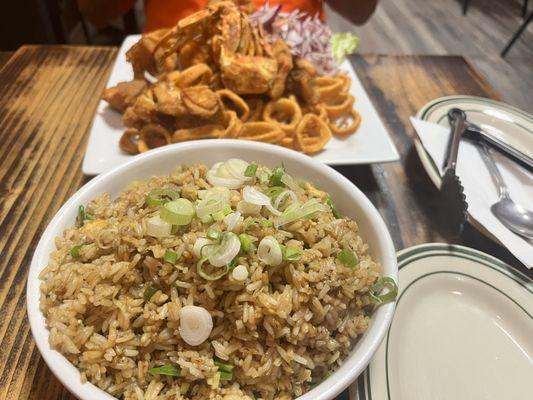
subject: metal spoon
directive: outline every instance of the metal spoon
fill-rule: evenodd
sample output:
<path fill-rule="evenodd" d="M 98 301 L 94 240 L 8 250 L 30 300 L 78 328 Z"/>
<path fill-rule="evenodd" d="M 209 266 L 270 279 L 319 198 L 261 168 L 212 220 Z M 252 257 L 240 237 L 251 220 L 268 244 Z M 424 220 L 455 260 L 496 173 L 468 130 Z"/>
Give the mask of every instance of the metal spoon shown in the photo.
<path fill-rule="evenodd" d="M 516 203 L 510 198 L 507 187 L 486 143 L 482 142 L 480 152 L 497 186 L 499 193 L 499 201 L 491 206 L 492 213 L 510 230 L 529 239 L 533 239 L 533 212 Z"/>

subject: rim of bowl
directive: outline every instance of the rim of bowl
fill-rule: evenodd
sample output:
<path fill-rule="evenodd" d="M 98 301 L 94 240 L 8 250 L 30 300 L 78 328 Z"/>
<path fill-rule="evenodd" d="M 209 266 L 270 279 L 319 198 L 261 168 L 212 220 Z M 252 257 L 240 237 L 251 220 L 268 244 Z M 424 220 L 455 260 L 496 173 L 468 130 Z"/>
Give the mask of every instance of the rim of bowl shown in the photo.
<path fill-rule="evenodd" d="M 191 148 L 200 149 L 227 148 L 242 152 L 251 149 L 273 153 L 278 156 L 284 156 L 306 166 L 321 169 L 327 174 L 328 178 L 338 185 L 349 189 L 369 218 L 373 221 L 374 227 L 378 232 L 384 248 L 383 261 L 381 262 L 382 272 L 398 281 L 398 270 L 395 249 L 389 232 L 379 212 L 359 188 L 340 173 L 328 166 L 319 162 L 304 154 L 275 145 L 258 142 L 227 139 L 222 141 L 213 139 L 168 145 L 136 156 L 123 164 L 97 176 L 77 190 L 60 208 L 46 227 L 33 254 L 26 287 L 27 297 L 27 309 L 32 335 L 43 358 L 52 372 L 69 391 L 81 399 L 116 399 L 113 396 L 89 382 L 81 383 L 79 370 L 59 352 L 51 348 L 48 341 L 49 333 L 44 316 L 40 309 L 40 282 L 38 275 L 44 269 L 50 253 L 43 253 L 47 244 L 55 238 L 51 234 L 59 223 L 61 215 L 74 206 L 79 198 L 91 191 L 103 181 L 112 180 L 114 176 L 119 175 L 134 165 L 157 157 L 162 154 L 186 151 Z M 396 303 L 392 302 L 379 307 L 372 316 L 369 328 L 357 343 L 343 363 L 328 379 L 294 400 L 331 400 L 349 386 L 364 370 L 380 344 L 392 320 Z M 64 375 L 65 368 L 79 377 L 74 382 L 69 379 L 71 374 Z"/>

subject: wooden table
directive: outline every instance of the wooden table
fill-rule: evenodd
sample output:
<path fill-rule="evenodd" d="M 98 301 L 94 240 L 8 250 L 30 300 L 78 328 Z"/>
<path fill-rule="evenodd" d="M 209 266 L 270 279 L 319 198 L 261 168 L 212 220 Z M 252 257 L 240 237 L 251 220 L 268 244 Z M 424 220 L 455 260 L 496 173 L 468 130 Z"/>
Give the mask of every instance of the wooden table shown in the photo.
<path fill-rule="evenodd" d="M 87 141 L 88 130 L 100 95 L 107 81 L 117 50 L 113 48 L 53 46 L 25 46 L 13 54 L 0 53 L 0 170 L 0 399 L 69 399 L 73 398 L 52 374 L 41 357 L 32 338 L 26 313 L 25 287 L 28 268 L 37 243 L 46 226 L 62 204 L 82 185 L 90 179 L 81 173 L 81 164 Z M 384 121 L 401 155 L 401 162 L 365 166 L 340 167 L 336 168 L 364 191 L 381 213 L 390 231 L 397 249 L 428 242 L 446 242 L 463 244 L 492 254 L 532 276 L 509 252 L 469 227 L 459 239 L 447 238 L 432 218 L 438 207 L 443 207 L 437 191 L 426 174 L 414 150 L 412 139 L 413 132 L 407 118 L 424 104 L 435 97 L 460 93 L 495 98 L 499 97 L 464 58 L 455 56 L 398 56 L 366 55 L 353 57 L 352 61 L 360 78 Z M 339 399 L 348 399 L 344 393 Z"/>

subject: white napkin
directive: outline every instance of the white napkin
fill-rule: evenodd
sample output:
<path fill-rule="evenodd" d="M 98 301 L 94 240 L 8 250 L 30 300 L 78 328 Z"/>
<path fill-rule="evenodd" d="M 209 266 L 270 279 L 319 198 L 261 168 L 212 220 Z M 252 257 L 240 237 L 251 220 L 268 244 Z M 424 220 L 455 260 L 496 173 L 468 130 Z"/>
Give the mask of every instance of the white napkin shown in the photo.
<path fill-rule="evenodd" d="M 533 268 L 533 243 L 511 232 L 491 213 L 490 206 L 498 201 L 497 189 L 482 158 L 476 145 L 466 140 L 462 140 L 460 145 L 456 172 L 462 183 L 468 206 L 468 211 L 472 218 L 482 225 L 498 239 L 513 255 L 529 268 Z M 529 209 L 533 209 L 533 175 L 526 170 L 498 152 L 493 150 L 492 154 L 508 187 L 511 199 Z M 448 140 L 450 133 L 448 128 L 411 117 L 410 119 L 422 144 L 440 170 L 441 175 Z"/>

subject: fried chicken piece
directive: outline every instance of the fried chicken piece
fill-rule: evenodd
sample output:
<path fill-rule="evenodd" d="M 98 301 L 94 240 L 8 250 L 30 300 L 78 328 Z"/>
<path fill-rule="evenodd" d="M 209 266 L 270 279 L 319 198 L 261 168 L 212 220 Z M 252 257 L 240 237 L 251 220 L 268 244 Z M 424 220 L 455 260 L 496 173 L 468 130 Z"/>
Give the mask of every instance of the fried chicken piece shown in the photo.
<path fill-rule="evenodd" d="M 147 87 L 147 83 L 143 80 L 131 80 L 133 81 L 120 82 L 116 86 L 108 88 L 104 90 L 103 99 L 113 108 L 120 112 L 124 112 L 127 107 L 131 106 L 142 92 Z"/>
<path fill-rule="evenodd" d="M 152 90 L 148 88 L 141 93 L 135 100 L 133 104 L 125 110 L 123 117 L 123 122 L 125 126 L 140 129 L 146 124 L 157 120 L 156 107 Z"/>
<path fill-rule="evenodd" d="M 159 81 L 152 87 L 157 111 L 167 115 L 178 116 L 186 114 L 187 110 L 184 105 L 181 96 L 181 90 L 168 81 Z"/>
<path fill-rule="evenodd" d="M 312 80 L 315 75 L 307 62 L 302 64 L 298 60 L 295 67 L 290 72 L 287 79 L 286 86 L 287 92 L 296 94 L 297 97 L 307 104 L 312 105 L 319 103 L 320 99 L 319 94 L 313 86 L 312 84 Z"/>
<path fill-rule="evenodd" d="M 210 52 L 209 46 L 204 42 L 197 41 L 195 40 L 191 40 L 182 47 L 179 53 L 179 63 L 181 68 L 184 69 L 188 68 L 193 65 L 198 64 L 204 64 L 211 65 L 213 64 Z"/>
<path fill-rule="evenodd" d="M 271 98 L 276 99 L 280 97 L 283 93 L 285 89 L 285 85 L 288 75 L 293 68 L 293 58 L 290 50 L 286 43 L 283 40 L 279 39 L 273 43 L 272 48 L 273 55 L 276 60 L 278 65 L 276 77 L 275 77 L 270 93 Z"/>
<path fill-rule="evenodd" d="M 221 77 L 225 87 L 239 94 L 262 94 L 270 91 L 275 77 L 277 73 L 277 62 L 273 59 L 259 57 L 241 56 L 237 58 L 229 59 L 227 65 L 221 65 Z"/>

